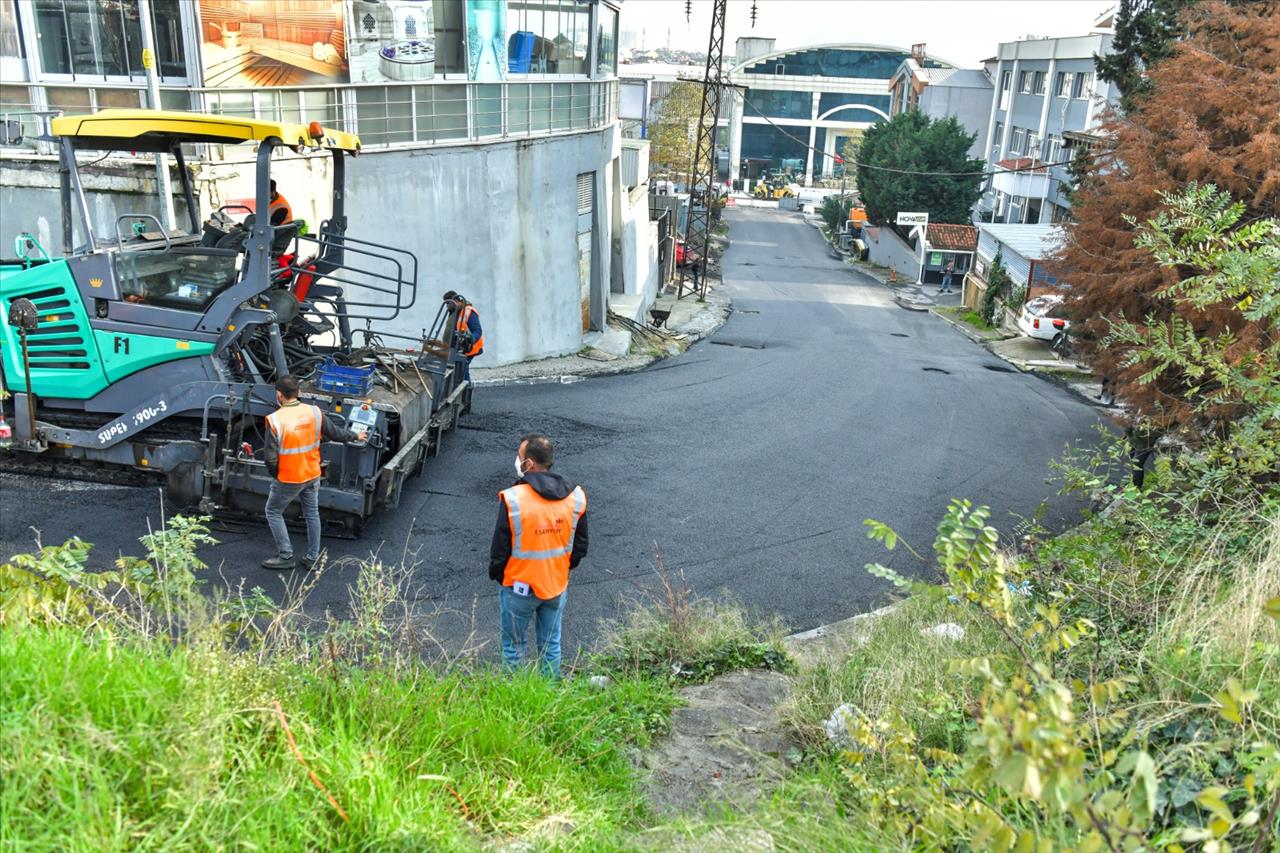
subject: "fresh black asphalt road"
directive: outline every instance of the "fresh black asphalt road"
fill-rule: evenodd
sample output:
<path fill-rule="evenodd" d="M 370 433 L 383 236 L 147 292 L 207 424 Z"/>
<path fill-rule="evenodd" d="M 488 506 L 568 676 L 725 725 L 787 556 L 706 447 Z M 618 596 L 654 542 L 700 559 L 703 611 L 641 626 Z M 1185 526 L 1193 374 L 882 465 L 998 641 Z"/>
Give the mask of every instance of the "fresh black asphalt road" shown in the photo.
<path fill-rule="evenodd" d="M 487 555 L 499 490 L 511 484 L 516 438 L 529 430 L 549 433 L 558 448 L 556 470 L 584 484 L 589 500 L 591 554 L 572 577 L 566 614 L 566 649 L 590 643 L 600 623 L 655 586 L 655 556 L 699 595 L 729 595 L 800 630 L 843 618 L 885 602 L 890 588 L 862 567 L 877 560 L 918 575 L 930 571 L 899 548 L 891 554 L 865 536 L 863 519 L 885 521 L 924 554 L 949 499 L 962 496 L 992 506 L 994 522 L 1009 536 L 1047 500 L 1046 525 L 1061 527 L 1079 512 L 1074 501 L 1057 497 L 1048 464 L 1070 443 L 1091 438 L 1095 410 L 1049 382 L 1016 372 L 934 316 L 897 308 L 884 288 L 830 257 L 819 234 L 796 214 L 743 207 L 730 212 L 732 245 L 724 260 L 724 277 L 735 310 L 722 330 L 686 353 L 638 373 L 560 384 L 480 388 L 471 415 L 421 477 L 410 482 L 400 509 L 369 525 L 363 539 L 326 541 L 332 557 L 364 557 L 376 550 L 384 561 L 410 564 L 419 606 L 442 610 L 436 632 L 452 641 L 470 628 L 496 640 L 496 586 L 486 577 Z M 76 534 L 96 545 L 95 561 L 105 567 L 118 552 L 139 553 L 137 538 L 161 523 L 157 490 L 4 476 L 0 481 L 0 556 L 32 549 L 34 528 L 48 544 Z M 279 593 L 286 580 L 257 566 L 271 551 L 266 525 L 228 533 L 204 555 L 220 580 Z M 355 569 L 340 563 L 322 577 L 309 602 L 312 612 L 344 613 Z"/>

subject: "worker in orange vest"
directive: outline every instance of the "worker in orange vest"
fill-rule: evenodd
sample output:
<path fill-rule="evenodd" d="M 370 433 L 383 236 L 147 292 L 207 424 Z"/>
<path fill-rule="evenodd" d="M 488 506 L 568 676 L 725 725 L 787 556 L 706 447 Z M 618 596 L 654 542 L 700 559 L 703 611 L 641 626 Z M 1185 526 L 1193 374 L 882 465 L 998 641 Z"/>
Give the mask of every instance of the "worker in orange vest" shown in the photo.
<path fill-rule="evenodd" d="M 280 408 L 266 418 L 266 438 L 264 456 L 267 469 L 274 477 L 266 504 L 265 514 L 277 547 L 277 555 L 262 562 L 262 567 L 273 570 L 289 570 L 295 567 L 292 545 L 282 514 L 294 498 L 299 500 L 307 530 L 308 547 L 302 562 L 304 568 L 311 569 L 319 557 L 321 542 L 321 526 L 318 503 L 321 473 L 321 443 L 324 439 L 345 443 L 367 440 L 367 431 L 353 433 L 341 428 L 325 417 L 318 407 L 300 402 L 300 381 L 292 375 L 285 375 L 276 382 L 276 399 Z"/>
<path fill-rule="evenodd" d="M 483 353 L 484 343 L 483 332 L 478 312 L 472 304 L 454 290 L 448 290 L 443 297 L 444 301 L 454 303 L 457 309 L 456 334 L 466 360 L 466 366 L 463 377 L 464 380 L 470 380 L 469 369 L 470 362 Z"/>
<path fill-rule="evenodd" d="M 537 653 L 544 673 L 558 679 L 560 671 L 562 617 L 570 571 L 579 565 L 588 550 L 588 527 L 584 489 L 550 470 L 555 458 L 551 442 L 546 435 L 537 433 L 524 436 L 519 443 L 515 463 L 517 483 L 499 494 L 499 511 L 490 551 L 490 578 L 500 583 L 501 646 L 506 669 L 518 669 L 525 656 L 527 627 L 534 621 Z"/>
<path fill-rule="evenodd" d="M 273 178 L 270 182 L 270 202 L 268 211 L 270 222 L 274 227 L 293 220 L 293 216 L 290 204 L 277 190 L 277 183 Z"/>

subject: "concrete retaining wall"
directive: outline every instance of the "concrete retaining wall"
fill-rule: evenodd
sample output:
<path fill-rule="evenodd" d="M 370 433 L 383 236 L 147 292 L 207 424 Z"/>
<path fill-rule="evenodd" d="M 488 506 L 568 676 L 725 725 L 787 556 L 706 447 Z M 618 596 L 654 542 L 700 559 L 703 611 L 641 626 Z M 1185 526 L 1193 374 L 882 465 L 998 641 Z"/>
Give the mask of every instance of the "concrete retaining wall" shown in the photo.
<path fill-rule="evenodd" d="M 865 241 L 868 248 L 868 257 L 873 262 L 896 270 L 899 281 L 915 281 L 920 270 L 919 250 L 900 238 L 892 228 L 887 226 L 881 226 L 874 228 L 864 228 Z"/>
<path fill-rule="evenodd" d="M 477 306 L 484 324 L 486 348 L 477 366 L 490 366 L 578 351 L 586 327 L 604 328 L 614 259 L 612 215 L 620 146 L 616 128 L 516 142 L 366 152 L 348 162 L 347 201 L 350 236 L 408 250 L 419 259 L 419 300 L 412 310 L 374 328 L 414 336 L 433 322 L 442 292 L 457 289 Z M 56 158 L 0 161 L 0 254 L 10 255 L 14 236 L 23 230 L 33 232 L 53 254 L 62 252 Z M 115 216 L 124 211 L 161 214 L 154 192 L 154 166 L 146 160 L 84 172 L 98 236 L 114 233 Z M 331 164 L 328 158 L 285 155 L 272 171 L 298 217 L 308 220 L 313 234 L 330 213 Z M 229 200 L 253 197 L 253 159 L 228 148 L 235 159 L 196 165 L 196 188 L 204 217 Z M 631 235 L 617 253 L 628 269 L 619 279 L 625 292 L 656 291 L 656 250 L 650 237 L 646 199 L 628 208 Z M 592 239 L 580 241 L 577 175 L 594 172 Z"/>

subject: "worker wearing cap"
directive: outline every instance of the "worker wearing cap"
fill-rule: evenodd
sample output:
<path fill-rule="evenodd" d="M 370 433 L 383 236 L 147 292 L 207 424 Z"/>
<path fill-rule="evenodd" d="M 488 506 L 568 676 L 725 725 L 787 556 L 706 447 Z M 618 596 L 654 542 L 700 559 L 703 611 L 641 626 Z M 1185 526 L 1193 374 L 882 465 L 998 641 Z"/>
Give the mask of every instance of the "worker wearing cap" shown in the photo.
<path fill-rule="evenodd" d="M 290 204 L 277 190 L 277 183 L 273 178 L 270 182 L 270 202 L 268 211 L 270 222 L 274 227 L 294 220 Z"/>
<path fill-rule="evenodd" d="M 489 578 L 500 583 L 501 644 L 505 667 L 510 671 L 520 666 L 525 656 L 527 627 L 534 621 L 537 653 L 544 673 L 557 678 L 560 672 L 562 615 L 570 573 L 588 552 L 588 529 L 584 489 L 550 470 L 555 458 L 548 436 L 537 433 L 524 436 L 520 441 L 515 462 L 517 483 L 499 494 L 499 512 L 491 545 Z"/>
<path fill-rule="evenodd" d="M 448 290 L 443 297 L 445 301 L 454 303 L 457 307 L 456 332 L 466 347 L 462 353 L 466 358 L 466 367 L 463 378 L 470 381 L 469 363 L 483 352 L 484 341 L 482 328 L 478 312 L 472 304 L 454 290 Z"/>
<path fill-rule="evenodd" d="M 299 399 L 300 383 L 296 377 L 287 374 L 276 381 L 276 399 L 280 408 L 266 418 L 266 438 L 264 456 L 267 469 L 274 477 L 266 504 L 265 514 L 277 547 L 277 555 L 262 561 L 262 567 L 273 570 L 290 570 L 296 566 L 291 540 L 282 513 L 294 499 L 298 499 L 306 525 L 308 546 L 302 564 L 305 569 L 311 569 L 319 557 L 321 542 L 321 527 L 318 502 L 321 472 L 320 443 L 325 439 L 344 443 L 366 440 L 367 432 L 352 433 L 339 427 L 324 416 L 317 406 L 302 403 Z"/>

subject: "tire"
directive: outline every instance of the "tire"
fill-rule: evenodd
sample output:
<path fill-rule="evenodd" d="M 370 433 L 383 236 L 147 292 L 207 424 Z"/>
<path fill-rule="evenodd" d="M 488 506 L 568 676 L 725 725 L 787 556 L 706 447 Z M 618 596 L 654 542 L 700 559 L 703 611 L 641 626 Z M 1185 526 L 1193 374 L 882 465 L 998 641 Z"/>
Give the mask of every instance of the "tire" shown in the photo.
<path fill-rule="evenodd" d="M 1060 356 L 1067 357 L 1071 354 L 1072 348 L 1071 342 L 1067 333 L 1063 332 L 1059 332 L 1052 340 L 1051 345 L 1051 349 Z"/>

